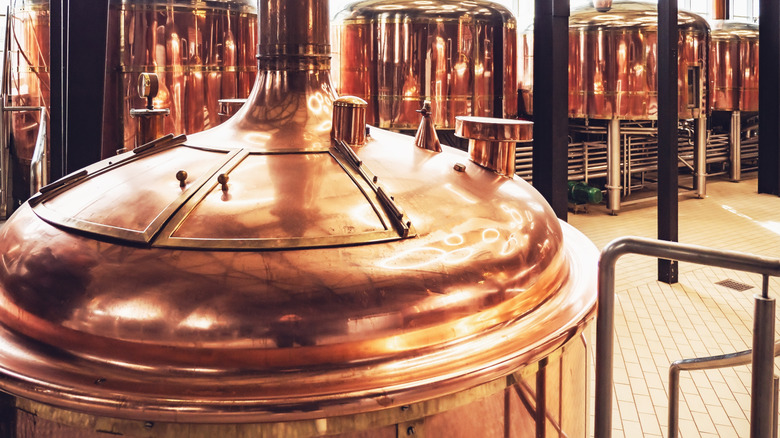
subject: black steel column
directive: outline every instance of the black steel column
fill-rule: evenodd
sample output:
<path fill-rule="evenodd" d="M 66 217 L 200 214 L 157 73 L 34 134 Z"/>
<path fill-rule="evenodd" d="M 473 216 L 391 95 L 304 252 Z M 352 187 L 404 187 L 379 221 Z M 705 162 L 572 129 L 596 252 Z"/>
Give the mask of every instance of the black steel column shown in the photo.
<path fill-rule="evenodd" d="M 761 61 L 759 65 L 759 132 L 758 192 L 780 195 L 780 4 L 775 0 L 760 0 L 759 43 Z"/>
<path fill-rule="evenodd" d="M 533 68 L 534 82 L 533 106 L 534 110 L 534 133 L 532 159 L 532 171 L 533 185 L 548 201 L 559 218 L 567 220 L 567 198 L 568 108 L 568 36 L 569 0 L 535 0 L 534 37 L 534 64 Z"/>
<path fill-rule="evenodd" d="M 678 36 L 677 23 L 678 9 L 677 0 L 658 0 L 658 19 L 659 23 L 658 40 L 658 196 L 657 214 L 658 240 L 678 242 L 678 138 L 677 134 L 678 122 Z M 678 279 L 678 262 L 668 260 L 658 259 L 658 280 L 668 283 L 676 283 Z"/>
<path fill-rule="evenodd" d="M 52 138 L 51 147 L 51 178 L 55 179 L 99 160 L 102 140 L 102 114 L 104 87 L 107 19 L 108 15 L 108 0 L 89 2 L 81 0 L 56 0 L 51 2 L 51 82 L 52 86 L 51 105 Z"/>

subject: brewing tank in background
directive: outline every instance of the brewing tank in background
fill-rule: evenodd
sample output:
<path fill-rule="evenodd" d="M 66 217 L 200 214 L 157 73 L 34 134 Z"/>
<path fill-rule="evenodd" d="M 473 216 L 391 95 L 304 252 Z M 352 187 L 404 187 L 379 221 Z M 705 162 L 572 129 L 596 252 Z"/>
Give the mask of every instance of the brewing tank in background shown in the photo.
<path fill-rule="evenodd" d="M 160 91 L 155 100 L 155 107 L 171 109 L 170 116 L 165 118 L 164 131 L 176 134 L 200 132 L 220 124 L 219 99 L 246 98 L 251 90 L 257 70 L 255 58 L 257 39 L 256 0 L 223 0 L 219 1 L 187 0 L 111 0 L 109 11 L 104 106 L 104 128 L 102 158 L 114 154 L 118 143 L 131 150 L 135 145 L 135 123 L 130 118 L 130 109 L 144 107 L 145 102 L 136 92 L 139 73 L 157 73 L 160 80 Z"/>
<path fill-rule="evenodd" d="M 571 11 L 569 23 L 569 114 L 570 118 L 645 120 L 657 120 L 658 96 L 657 78 L 658 56 L 657 41 L 658 37 L 657 4 L 635 1 L 616 1 L 609 12 L 602 12 L 590 5 L 578 7 Z M 678 14 L 678 85 L 678 110 L 680 119 L 691 119 L 699 116 L 706 108 L 706 70 L 709 27 L 703 18 L 693 13 L 681 10 Z M 533 29 L 529 28 L 520 37 L 520 86 L 523 98 L 522 106 L 532 115 L 533 81 Z"/>
<path fill-rule="evenodd" d="M 728 169 L 729 178 L 734 181 L 739 181 L 743 171 L 754 170 L 758 168 L 758 112 L 759 42 L 759 28 L 756 24 L 724 20 L 715 20 L 710 23 L 712 29 L 709 68 L 709 78 L 711 90 L 710 109 L 712 113 L 712 131 L 709 139 L 708 154 L 718 158 L 717 162 Z"/>
<path fill-rule="evenodd" d="M 257 29 L 255 0 L 111 0 L 109 8 L 105 82 L 95 87 L 104 86 L 103 124 L 103 143 L 95 146 L 103 158 L 114 155 L 118 149 L 135 147 L 135 121 L 130 118 L 130 109 L 145 107 L 145 102 L 136 92 L 139 73 L 145 72 L 158 73 L 160 81 L 160 92 L 155 101 L 155 108 L 170 108 L 171 114 L 165 120 L 164 131 L 176 134 L 198 132 L 221 123 L 219 99 L 247 98 L 256 77 L 256 59 Z M 48 115 L 50 90 L 50 2 L 46 0 L 15 0 L 11 5 L 7 81 L 5 90 L 11 107 L 45 108 Z M 4 136 L 9 146 L 8 166 L 13 180 L 3 184 L 11 187 L 3 193 L 10 212 L 30 196 L 30 168 L 38 133 L 40 112 L 36 110 L 6 111 L 10 126 Z M 71 98 L 77 98 L 76 91 L 71 90 Z"/>
<path fill-rule="evenodd" d="M 709 71 L 711 88 L 711 109 L 717 111 L 739 111 L 758 112 L 759 29 L 756 24 L 722 20 L 711 21 L 711 42 Z"/>
<path fill-rule="evenodd" d="M 6 107 L 29 108 L 28 110 L 6 111 L 3 117 L 8 124 L 3 133 L 8 146 L 8 155 L 3 157 L 3 166 L 8 166 L 3 175 L 3 202 L 8 204 L 2 214 L 18 206 L 30 196 L 30 171 L 36 143 L 38 138 L 41 113 L 37 108 L 50 108 L 50 96 L 49 48 L 50 40 L 50 12 L 48 0 L 17 0 L 11 3 L 12 9 L 8 19 L 8 25 L 10 29 L 6 68 L 3 92 L 7 97 Z"/>
<path fill-rule="evenodd" d="M 454 130 L 456 116 L 516 117 L 517 111 L 516 43 L 517 39 L 515 19 L 509 10 L 493 2 L 480 0 L 466 2 L 394 0 L 370 0 L 350 5 L 336 15 L 334 23 L 334 79 L 339 93 L 359 96 L 368 102 L 368 124 L 394 130 L 416 130 L 420 120 L 418 112 L 425 100 L 430 100 L 434 125 L 437 129 Z"/>
<path fill-rule="evenodd" d="M 606 193 L 607 209 L 614 213 L 619 211 L 622 200 L 634 191 L 645 187 L 646 175 L 657 170 L 658 68 L 658 7 L 655 2 L 615 1 L 608 7 L 598 7 L 588 4 L 572 9 L 569 21 L 569 81 L 568 107 L 570 122 L 568 167 L 568 179 L 600 186 Z M 678 17 L 678 112 L 680 122 L 679 165 L 691 170 L 696 197 L 705 196 L 708 83 L 706 79 L 709 36 L 709 26 L 703 18 L 690 12 L 679 10 Z M 529 28 L 520 37 L 519 73 L 521 94 L 520 115 L 533 115 L 533 29 Z M 523 156 L 518 156 L 518 169 L 523 169 L 525 179 L 530 176 L 531 151 L 527 149 Z"/>

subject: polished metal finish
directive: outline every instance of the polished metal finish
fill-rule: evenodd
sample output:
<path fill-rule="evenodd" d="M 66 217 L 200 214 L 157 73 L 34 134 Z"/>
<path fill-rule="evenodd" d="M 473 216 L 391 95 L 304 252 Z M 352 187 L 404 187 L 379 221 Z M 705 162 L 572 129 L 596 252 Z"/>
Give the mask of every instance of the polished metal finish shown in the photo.
<path fill-rule="evenodd" d="M 732 111 L 730 122 L 729 137 L 729 178 L 733 181 L 738 181 L 741 179 L 742 163 L 742 149 L 741 145 L 742 135 L 741 111 Z"/>
<path fill-rule="evenodd" d="M 706 161 L 707 131 L 707 119 L 705 115 L 701 115 L 694 120 L 694 162 L 693 166 L 694 188 L 695 194 L 698 198 L 702 198 L 706 197 L 707 161 Z"/>
<path fill-rule="evenodd" d="M 557 219 L 540 194 L 519 178 L 503 177 L 470 162 L 460 172 L 453 169 L 466 155 L 449 147 L 437 154 L 414 146 L 413 138 L 375 128 L 365 146 L 356 149 L 332 137 L 334 95 L 327 66 L 327 33 L 320 28 L 327 15 L 327 0 L 271 0 L 259 8 L 263 32 L 259 52 L 262 68 L 246 105 L 226 123 L 189 137 L 168 135 L 51 183 L 18 210 L 0 231 L 0 388 L 21 399 L 74 414 L 76 418 L 117 417 L 116 423 L 185 423 L 201 430 L 227 430 L 231 423 L 262 423 L 257 430 L 282 430 L 303 423 L 310 435 L 331 433 L 330 424 L 343 424 L 347 431 L 372 429 L 371 418 L 381 418 L 381 429 L 425 417 L 425 430 L 445 430 L 460 411 L 439 401 L 451 395 L 482 391 L 470 422 L 484 421 L 490 413 L 535 411 L 509 427 L 522 437 L 530 423 L 548 424 L 566 436 L 587 437 L 587 344 L 582 334 L 595 313 L 596 248 L 579 232 Z M 502 129 L 489 134 L 500 141 L 510 139 Z M 575 353 L 571 362 L 559 360 L 570 347 Z M 508 398 L 509 408 L 491 409 Z"/>
<path fill-rule="evenodd" d="M 30 177 L 30 193 L 33 194 L 39 191 L 41 187 L 46 186 L 49 182 L 49 145 L 48 141 L 47 116 L 45 108 L 38 108 L 39 112 L 39 120 L 38 133 L 31 162 Z"/>
<path fill-rule="evenodd" d="M 165 135 L 164 128 L 164 118 L 170 116 L 170 109 L 154 109 L 154 98 L 158 95 L 159 89 L 159 79 L 156 73 L 142 73 L 139 77 L 138 91 L 139 97 L 146 99 L 146 107 L 138 109 L 134 108 L 130 110 L 130 117 L 137 119 L 137 126 L 134 146 L 140 146 L 161 137 Z"/>
<path fill-rule="evenodd" d="M 426 100 L 423 104 L 422 109 L 418 110 L 422 117 L 417 131 L 415 137 L 415 145 L 420 148 L 437 152 L 441 152 L 442 150 L 435 127 L 433 122 L 430 102 Z"/>
<path fill-rule="evenodd" d="M 224 121 L 228 119 L 237 113 L 240 108 L 246 103 L 247 99 L 245 98 L 236 98 L 232 99 L 221 99 L 218 101 L 219 105 L 219 112 L 220 120 L 224 122 Z"/>
<path fill-rule="evenodd" d="M 333 104 L 333 126 L 332 137 L 336 140 L 340 140 L 352 147 L 359 147 L 365 145 L 366 141 L 366 111 L 367 103 L 362 99 L 352 96 L 343 96 L 336 99 Z"/>
<path fill-rule="evenodd" d="M 168 109 L 172 112 L 164 121 L 161 132 L 178 134 L 198 132 L 221 124 L 219 99 L 245 98 L 250 92 L 256 73 L 257 28 L 255 0 L 110 0 L 109 7 L 107 65 L 104 98 L 104 126 L 102 158 L 112 155 L 119 142 L 129 149 L 146 141 L 135 139 L 136 129 L 130 115 L 131 109 L 140 107 L 145 103 L 136 96 L 139 73 L 157 73 L 160 79 L 160 92 L 153 103 L 156 108 Z"/>
<path fill-rule="evenodd" d="M 657 53 L 658 29 L 657 4 L 632 1 L 615 1 L 608 12 L 599 12 L 591 4 L 571 10 L 569 25 L 569 113 L 571 118 L 653 120 L 658 118 Z M 690 12 L 680 11 L 678 15 L 679 38 L 678 43 L 678 110 L 680 119 L 693 119 L 707 109 L 707 92 L 706 73 L 709 26 L 704 19 Z M 532 44 L 528 41 L 532 28 L 523 34 L 520 45 L 523 50 L 520 75 L 525 109 L 532 112 L 529 103 L 532 98 L 533 78 L 527 69 L 533 63 Z"/>
<path fill-rule="evenodd" d="M 724 20 L 711 21 L 711 37 L 709 63 L 709 76 L 711 95 L 710 107 L 712 110 L 758 112 L 759 36 L 758 25 Z"/>
<path fill-rule="evenodd" d="M 516 141 L 531 140 L 533 133 L 533 123 L 527 121 L 481 117 L 471 117 L 461 116 L 456 118 L 455 136 L 469 140 L 469 155 L 472 161 L 501 175 L 512 177 L 515 173 L 515 153 Z"/>
<path fill-rule="evenodd" d="M 416 129 L 419 122 L 417 111 L 425 99 L 431 102 L 433 122 L 437 129 L 454 129 L 456 116 L 514 117 L 517 113 L 516 43 L 517 39 L 515 19 L 509 10 L 493 2 L 482 0 L 459 2 L 436 0 L 421 2 L 414 0 L 369 0 L 351 4 L 336 16 L 334 50 L 336 85 L 340 93 L 361 97 L 368 102 L 368 124 L 388 129 Z"/>
<path fill-rule="evenodd" d="M 459 392 L 424 401 L 346 416 L 285 422 L 224 424 L 186 424 L 119 419 L 99 416 L 66 410 L 23 399 L 17 399 L 18 429 L 24 431 L 19 438 L 30 436 L 76 436 L 80 438 L 105 438 L 107 431 L 124 436 L 141 436 L 150 438 L 275 437 L 299 437 L 326 436 L 338 438 L 352 438 L 359 436 L 376 438 L 417 437 L 425 434 L 430 437 L 459 436 L 525 438 L 536 438 L 534 424 L 538 417 L 560 436 L 575 437 L 587 437 L 587 401 L 581 395 L 587 392 L 589 371 L 586 364 L 590 344 L 584 333 L 572 337 L 560 350 L 548 356 L 543 363 L 529 364 L 521 370 L 509 376 Z M 540 399 L 546 400 L 546 409 L 538 409 Z M 407 435 L 411 427 L 415 430 L 413 435 Z"/>
<path fill-rule="evenodd" d="M 598 11 L 604 13 L 602 12 L 607 12 L 611 9 L 612 5 L 612 0 L 593 0 L 592 3 L 593 7 Z"/>
<path fill-rule="evenodd" d="M 738 252 L 712 249 L 700 246 L 635 237 L 623 237 L 610 242 L 602 251 L 599 263 L 599 274 L 598 278 L 599 292 L 596 337 L 595 428 L 595 436 L 609 438 L 612 434 L 613 339 L 614 333 L 615 277 L 615 266 L 620 257 L 627 254 L 638 254 L 668 260 L 674 260 L 762 274 L 766 276 L 780 276 L 780 260 Z M 766 359 L 773 364 L 771 352 Z M 768 293 L 768 285 L 765 277 L 765 289 Z M 754 386 L 753 394 L 759 393 Z"/>
<path fill-rule="evenodd" d="M 619 211 L 620 207 L 621 185 L 620 181 L 621 171 L 621 153 L 620 130 L 620 122 L 618 118 L 614 118 L 609 121 L 607 128 L 607 183 L 605 187 L 607 190 L 607 208 L 613 216 Z"/>
<path fill-rule="evenodd" d="M 49 144 L 49 133 L 45 126 L 48 115 L 50 93 L 49 80 L 49 8 L 47 0 L 17 0 L 8 17 L 5 38 L 2 93 L 3 106 L 2 159 L 2 204 L 0 208 L 0 218 L 5 218 L 31 194 L 27 191 L 38 184 L 31 177 L 32 168 L 48 170 L 48 163 L 33 163 L 37 159 L 41 159 L 40 148 Z"/>
<path fill-rule="evenodd" d="M 774 350 L 776 305 L 775 298 L 768 298 L 768 276 L 765 275 L 763 293 L 755 296 L 753 334 L 753 352 L 751 364 L 752 373 L 751 384 L 751 421 L 750 434 L 751 438 L 771 438 L 776 419 L 773 415 L 775 411 L 774 406 Z"/>

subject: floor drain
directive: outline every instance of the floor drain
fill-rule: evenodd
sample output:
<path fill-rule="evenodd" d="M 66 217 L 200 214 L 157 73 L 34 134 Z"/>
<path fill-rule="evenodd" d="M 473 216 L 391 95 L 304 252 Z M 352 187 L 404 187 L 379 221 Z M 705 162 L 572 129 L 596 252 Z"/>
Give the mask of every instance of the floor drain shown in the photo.
<path fill-rule="evenodd" d="M 733 289 L 737 291 L 744 291 L 753 288 L 753 286 L 743 283 L 738 282 L 730 279 L 727 279 L 714 283 L 718 285 Z"/>

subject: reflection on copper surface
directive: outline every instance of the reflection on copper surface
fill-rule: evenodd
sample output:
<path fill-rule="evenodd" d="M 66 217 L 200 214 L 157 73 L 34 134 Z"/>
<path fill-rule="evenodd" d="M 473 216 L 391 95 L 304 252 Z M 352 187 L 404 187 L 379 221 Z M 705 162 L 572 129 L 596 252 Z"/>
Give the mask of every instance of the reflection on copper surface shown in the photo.
<path fill-rule="evenodd" d="M 712 30 L 711 39 L 709 74 L 711 93 L 711 109 L 726 111 L 758 111 L 759 37 L 758 25 L 746 23 L 719 20 L 711 23 Z"/>
<path fill-rule="evenodd" d="M 657 4 L 629 1 L 615 1 L 608 12 L 601 12 L 588 5 L 571 10 L 569 24 L 569 116 L 573 118 L 624 119 L 653 120 L 657 118 Z M 708 37 L 709 27 L 704 19 L 690 12 L 680 11 L 678 15 L 678 72 L 679 76 L 678 105 L 679 119 L 697 118 L 707 106 L 706 66 L 708 57 Z M 520 46 L 524 52 L 520 64 L 521 87 L 524 101 L 521 105 L 528 113 L 532 113 L 533 85 L 532 68 L 533 56 L 532 29 L 528 28 L 521 37 Z M 697 74 L 689 77 L 689 69 L 693 69 Z"/>
<path fill-rule="evenodd" d="M 8 18 L 10 49 L 8 53 L 9 94 L 6 106 L 31 107 L 42 107 L 48 110 L 50 103 L 49 38 L 50 25 L 48 0 L 17 0 Z M 10 124 L 9 129 L 14 143 L 10 146 L 10 169 L 3 169 L 13 177 L 11 190 L 13 198 L 25 201 L 30 195 L 30 170 L 38 132 L 41 113 L 37 111 L 15 111 L 8 114 Z"/>
<path fill-rule="evenodd" d="M 112 424 L 112 431 L 149 422 L 177 429 L 183 422 L 199 433 L 246 428 L 248 436 L 272 436 L 291 431 L 298 435 L 358 433 L 402 429 L 409 421 L 459 418 L 457 408 L 489 413 L 490 422 L 505 421 L 492 404 L 503 401 L 525 417 L 505 423 L 505 435 L 523 435 L 550 420 L 565 433 L 584 438 L 587 400 L 586 347 L 581 338 L 596 309 L 596 248 L 580 233 L 558 219 L 539 193 L 520 178 L 499 175 L 466 160 L 465 154 L 445 146 L 440 154 L 414 146 L 413 138 L 375 128 L 363 147 L 353 148 L 330 138 L 334 94 L 329 75 L 327 0 L 267 0 L 260 6 L 259 71 L 254 90 L 238 114 L 215 128 L 184 138 L 161 142 L 99 162 L 47 188 L 18 210 L 0 232 L 0 387 L 32 413 L 67 411 L 74 424 Z M 441 436 L 449 436 L 448 421 L 440 421 Z"/>
<path fill-rule="evenodd" d="M 219 116 L 219 99 L 244 98 L 249 94 L 256 73 L 255 58 L 257 37 L 255 0 L 229 0 L 217 2 L 196 1 L 126 0 L 111 0 L 109 10 L 107 72 L 104 102 L 104 133 L 103 158 L 112 155 L 118 142 L 130 150 L 135 142 L 135 128 L 130 119 L 130 109 L 142 107 L 144 103 L 135 93 L 139 73 L 146 72 L 157 73 L 161 81 L 159 94 L 154 103 L 156 108 L 170 109 L 171 115 L 165 119 L 163 131 L 177 134 L 198 132 L 215 126 L 222 122 Z"/>
<path fill-rule="evenodd" d="M 439 0 L 422 2 L 411 0 L 369 0 L 350 5 L 336 16 L 334 51 L 336 86 L 340 93 L 361 97 L 368 102 L 368 123 L 382 128 L 397 129 L 416 129 L 419 123 L 417 112 L 423 101 L 430 101 L 434 126 L 438 129 L 454 129 L 456 116 L 463 115 L 498 117 L 514 117 L 517 113 L 516 39 L 516 21 L 507 9 L 494 3 L 481 0 L 454 3 Z"/>

